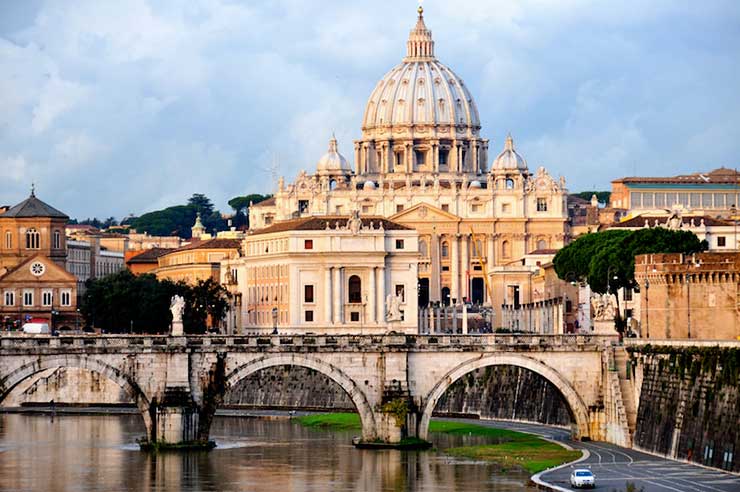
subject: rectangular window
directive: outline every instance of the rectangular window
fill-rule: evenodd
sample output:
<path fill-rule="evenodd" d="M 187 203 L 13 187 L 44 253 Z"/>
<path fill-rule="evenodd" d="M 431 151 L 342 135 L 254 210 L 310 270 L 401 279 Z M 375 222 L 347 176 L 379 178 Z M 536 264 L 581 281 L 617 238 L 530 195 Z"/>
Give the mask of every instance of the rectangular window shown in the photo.
<path fill-rule="evenodd" d="M 359 322 L 360 320 L 360 313 L 357 311 L 354 311 L 350 312 L 350 321 L 353 322 Z"/>
<path fill-rule="evenodd" d="M 416 162 L 417 166 L 424 166 L 425 164 L 425 157 L 426 155 L 424 151 L 417 151 L 419 150 L 415 151 Z"/>
<path fill-rule="evenodd" d="M 723 193 L 715 193 L 714 196 L 714 208 L 724 208 L 725 206 L 725 194 Z"/>
<path fill-rule="evenodd" d="M 53 296 L 52 291 L 47 290 L 43 290 L 45 291 L 42 291 L 42 306 L 47 307 L 52 306 L 53 298 Z"/>
<path fill-rule="evenodd" d="M 313 322 L 314 320 L 314 314 L 313 310 L 306 310 L 305 313 L 305 321 L 308 322 Z"/>
<path fill-rule="evenodd" d="M 661 193 L 655 193 L 655 207 L 658 208 L 665 207 L 666 205 L 666 197 L 665 193 L 659 192 Z"/>
<path fill-rule="evenodd" d="M 299 213 L 307 213 L 309 210 L 309 200 L 299 200 L 298 203 L 298 209 Z"/>
<path fill-rule="evenodd" d="M 313 240 L 311 239 L 308 239 L 304 240 L 304 249 L 307 250 L 312 250 L 313 248 Z"/>
<path fill-rule="evenodd" d="M 720 247 L 725 247 L 726 245 L 726 237 L 724 236 L 718 236 L 717 239 L 717 246 Z"/>
<path fill-rule="evenodd" d="M 267 226 L 271 225 L 273 221 L 273 217 L 268 215 L 264 216 L 264 224 Z"/>
<path fill-rule="evenodd" d="M 368 205 L 363 205 L 362 208 L 362 213 L 365 214 L 371 214 L 372 212 L 372 206 Z"/>
<path fill-rule="evenodd" d="M 441 207 L 442 211 L 447 212 L 449 212 L 449 204 L 442 204 Z"/>
<path fill-rule="evenodd" d="M 396 206 L 396 213 L 402 212 L 404 210 L 404 206 L 403 204 L 399 204 L 397 205 Z"/>
<path fill-rule="evenodd" d="M 443 272 L 447 272 L 450 271 L 450 267 L 448 266 L 442 266 L 442 270 Z"/>
<path fill-rule="evenodd" d="M 397 239 L 395 242 L 396 249 L 404 249 L 404 240 L 402 239 Z"/>
<path fill-rule="evenodd" d="M 13 248 L 12 247 L 12 233 L 9 231 L 7 231 L 5 235 L 5 247 L 9 249 Z"/>
<path fill-rule="evenodd" d="M 440 149 L 439 152 L 439 165 L 442 166 L 447 166 L 448 162 L 448 152 L 450 152 L 446 149 Z"/>
<path fill-rule="evenodd" d="M 654 193 L 643 193 L 642 198 L 642 204 L 643 208 L 647 208 L 647 209 L 655 207 L 654 206 Z"/>
<path fill-rule="evenodd" d="M 705 208 L 711 208 L 712 204 L 712 195 L 708 193 L 704 193 L 701 195 L 702 199 L 702 207 Z"/>
<path fill-rule="evenodd" d="M 632 301 L 633 299 L 633 290 L 630 288 L 625 288 L 624 291 L 624 301 Z"/>
<path fill-rule="evenodd" d="M 401 302 L 405 302 L 405 286 L 402 284 L 396 284 L 395 287 L 395 295 L 400 298 Z"/>
<path fill-rule="evenodd" d="M 335 214 L 338 215 L 342 215 L 343 213 L 343 206 L 341 205 L 336 205 L 335 208 Z"/>
<path fill-rule="evenodd" d="M 479 204 L 474 204 L 471 204 L 471 212 L 474 213 L 480 213 L 482 206 Z"/>
<path fill-rule="evenodd" d="M 72 306 L 71 305 L 71 291 L 69 290 L 62 290 L 60 294 L 60 301 L 61 306 L 66 307 Z"/>
<path fill-rule="evenodd" d="M 304 288 L 304 302 L 307 303 L 313 303 L 314 301 L 314 286 L 312 285 L 305 285 Z"/>
<path fill-rule="evenodd" d="M 502 207 L 502 213 L 510 213 L 511 211 L 511 204 L 509 203 L 503 203 L 501 209 Z"/>
<path fill-rule="evenodd" d="M 34 305 L 33 292 L 32 290 L 24 290 L 23 295 L 23 305 L 26 306 L 32 306 Z"/>
<path fill-rule="evenodd" d="M 61 235 L 59 231 L 54 231 L 53 238 L 53 248 L 56 249 L 60 249 L 61 245 Z"/>
<path fill-rule="evenodd" d="M 737 205 L 736 199 L 736 195 L 734 194 L 727 193 L 726 195 L 725 193 L 725 204 L 726 208 L 729 208 Z"/>
<path fill-rule="evenodd" d="M 537 198 L 537 211 L 539 212 L 543 212 L 547 211 L 547 199 L 545 198 Z"/>
<path fill-rule="evenodd" d="M 642 193 L 638 192 L 631 192 L 630 201 L 631 208 L 642 208 Z"/>
<path fill-rule="evenodd" d="M 395 167 L 398 168 L 402 168 L 403 164 L 403 153 L 401 152 L 397 152 L 393 155 L 395 155 Z"/>
<path fill-rule="evenodd" d="M 689 206 L 689 202 L 688 193 L 678 193 L 678 200 L 679 204 L 683 206 L 684 208 L 688 208 Z"/>
<path fill-rule="evenodd" d="M 691 208 L 699 208 L 700 206 L 701 194 L 697 193 L 691 193 L 690 196 L 690 204 Z"/>
<path fill-rule="evenodd" d="M 15 296 L 13 291 L 5 291 L 4 296 L 4 305 L 7 306 L 14 306 L 15 304 Z"/>

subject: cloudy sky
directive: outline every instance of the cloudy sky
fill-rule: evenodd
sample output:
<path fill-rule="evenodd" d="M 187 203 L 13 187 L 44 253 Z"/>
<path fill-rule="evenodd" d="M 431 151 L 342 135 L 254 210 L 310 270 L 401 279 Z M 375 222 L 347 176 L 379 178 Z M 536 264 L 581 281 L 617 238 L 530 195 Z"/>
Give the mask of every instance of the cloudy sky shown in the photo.
<path fill-rule="evenodd" d="M 224 211 L 231 196 L 272 190 L 271 165 L 277 162 L 281 174 L 291 180 L 300 169 L 313 169 L 335 130 L 343 155 L 352 157 L 352 140 L 359 137 L 364 103 L 380 77 L 403 58 L 408 32 L 415 22 L 415 0 L 273 0 L 269 1 L 181 0 L 72 1 L 0 0 L 0 204 L 15 204 L 26 196 L 33 180 L 42 199 L 76 217 L 136 214 L 185 201 L 194 192 L 206 193 Z M 509 130 L 532 169 L 544 164 L 553 175 L 565 175 L 570 190 L 608 189 L 610 180 L 627 175 L 672 175 L 740 164 L 740 1 L 628 0 L 428 0 L 424 3 L 426 23 L 433 32 L 437 57 L 459 74 L 473 91 L 494 156 Z"/>

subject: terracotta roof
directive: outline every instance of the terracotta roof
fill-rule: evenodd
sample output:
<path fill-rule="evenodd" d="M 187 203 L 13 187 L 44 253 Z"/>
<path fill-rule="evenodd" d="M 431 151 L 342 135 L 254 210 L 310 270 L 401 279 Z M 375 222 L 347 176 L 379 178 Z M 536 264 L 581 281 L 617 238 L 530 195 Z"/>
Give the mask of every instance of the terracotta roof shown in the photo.
<path fill-rule="evenodd" d="M 164 254 L 172 252 L 199 249 L 235 249 L 239 250 L 241 245 L 241 239 L 233 239 L 215 238 L 203 241 L 201 240 L 195 240 L 189 244 L 176 249 L 171 250 Z"/>
<path fill-rule="evenodd" d="M 275 197 L 272 197 L 252 205 L 252 207 L 258 207 L 271 206 L 275 205 L 276 201 Z"/>
<path fill-rule="evenodd" d="M 621 222 L 610 225 L 613 228 L 644 228 L 646 219 L 650 227 L 654 227 L 656 219 L 660 225 L 665 224 L 670 217 L 667 215 L 656 216 L 642 215 Z M 692 219 L 696 227 L 699 227 L 701 221 L 704 220 L 704 225 L 709 226 L 729 226 L 733 223 L 708 216 L 681 216 L 682 223 L 690 228 Z"/>
<path fill-rule="evenodd" d="M 157 259 L 161 256 L 175 250 L 172 248 L 158 248 L 154 247 L 156 248 L 147 249 L 129 259 L 126 263 L 157 263 Z"/>
<path fill-rule="evenodd" d="M 734 184 L 740 182 L 740 173 L 732 169 L 721 167 L 706 173 L 695 173 L 687 175 L 681 175 L 669 177 L 626 177 L 611 181 L 614 183 L 672 183 L 677 184 L 681 183 L 696 184 Z"/>
<path fill-rule="evenodd" d="M 29 197 L 29 198 L 14 206 L 2 214 L 0 216 L 1 218 L 10 217 L 45 217 L 69 219 L 67 215 L 60 211 L 54 208 L 37 198 L 33 192 Z"/>
<path fill-rule="evenodd" d="M 335 229 L 337 222 L 341 227 L 345 227 L 349 218 L 348 216 L 323 216 L 321 217 L 311 217 L 281 221 L 265 228 L 254 231 L 251 235 L 265 234 L 288 231 L 323 230 L 327 229 L 327 222 L 330 229 Z M 370 227 L 371 221 L 376 229 L 382 223 L 384 230 L 410 230 L 410 228 L 389 220 L 379 217 L 361 217 L 363 227 Z"/>

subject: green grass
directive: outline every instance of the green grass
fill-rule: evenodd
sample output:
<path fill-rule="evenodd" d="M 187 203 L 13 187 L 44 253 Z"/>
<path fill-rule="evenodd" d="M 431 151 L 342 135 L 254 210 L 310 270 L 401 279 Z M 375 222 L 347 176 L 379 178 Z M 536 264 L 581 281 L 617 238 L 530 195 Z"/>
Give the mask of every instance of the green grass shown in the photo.
<path fill-rule="evenodd" d="M 298 417 L 293 418 L 304 426 L 321 428 L 329 430 L 361 430 L 361 424 L 359 415 L 355 413 L 324 413 Z"/>
<path fill-rule="evenodd" d="M 431 420 L 429 431 L 458 435 L 470 435 L 481 436 L 491 440 L 491 444 L 477 445 L 446 449 L 445 453 L 454 456 L 497 463 L 502 469 L 521 468 L 533 474 L 554 466 L 577 459 L 582 455 L 579 451 L 570 451 L 559 445 L 530 434 L 467 423 Z M 360 415 L 353 413 L 327 413 L 294 418 L 303 426 L 337 430 L 361 430 Z"/>

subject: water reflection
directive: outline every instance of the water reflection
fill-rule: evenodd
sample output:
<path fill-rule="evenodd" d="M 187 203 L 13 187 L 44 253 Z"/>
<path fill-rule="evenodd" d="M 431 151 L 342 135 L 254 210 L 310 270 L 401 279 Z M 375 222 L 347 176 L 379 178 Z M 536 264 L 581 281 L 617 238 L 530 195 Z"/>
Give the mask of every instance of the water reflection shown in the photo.
<path fill-rule="evenodd" d="M 284 491 L 497 491 L 501 492 L 535 490 L 526 486 L 527 474 L 500 475 L 489 465 L 456 461 L 437 452 L 413 452 L 356 450 L 349 444 L 353 433 L 318 431 L 289 422 L 238 418 L 217 418 L 213 423 L 212 437 L 223 446 L 210 452 L 148 455 L 131 446 L 145 431 L 139 416 L 75 416 L 59 415 L 52 420 L 47 416 L 25 415 L 0 415 L 0 491 L 40 490 L 108 491 L 112 490 L 201 491 L 279 490 Z M 439 447 L 460 446 L 468 437 L 432 436 Z"/>

